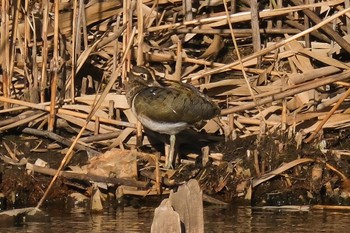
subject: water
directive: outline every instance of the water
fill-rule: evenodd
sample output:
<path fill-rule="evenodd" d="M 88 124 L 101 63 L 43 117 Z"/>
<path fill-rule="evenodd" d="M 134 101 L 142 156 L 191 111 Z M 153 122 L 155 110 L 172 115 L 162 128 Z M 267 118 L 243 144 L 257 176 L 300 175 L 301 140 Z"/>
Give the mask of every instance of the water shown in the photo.
<path fill-rule="evenodd" d="M 205 232 L 223 232 L 227 233 L 232 232 L 281 232 L 285 233 L 290 232 L 346 232 L 350 225 L 350 212 L 320 210 L 302 211 L 272 210 L 255 209 L 247 206 L 224 208 L 211 206 L 205 208 Z M 81 233 L 88 233 L 137 232 L 150 232 L 154 211 L 154 207 L 144 207 L 138 208 L 126 207 L 124 208 L 106 212 L 99 214 L 92 214 L 88 211 L 84 209 L 64 210 L 48 210 L 49 218 L 38 220 L 31 220 L 21 224 L 8 223 L 6 228 L 0 221 L 0 232 L 13 233 L 31 232 L 36 233 L 66 233 L 70 232 Z"/>

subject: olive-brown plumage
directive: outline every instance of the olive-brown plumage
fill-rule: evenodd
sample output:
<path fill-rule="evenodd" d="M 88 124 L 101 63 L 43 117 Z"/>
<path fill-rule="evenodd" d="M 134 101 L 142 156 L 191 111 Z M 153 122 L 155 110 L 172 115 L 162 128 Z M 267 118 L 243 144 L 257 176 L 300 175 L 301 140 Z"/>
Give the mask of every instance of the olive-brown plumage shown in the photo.
<path fill-rule="evenodd" d="M 127 95 L 128 102 L 131 107 L 133 112 L 139 121 L 147 128 L 160 133 L 171 135 L 170 140 L 170 148 L 169 157 L 167 161 L 166 167 L 171 167 L 174 153 L 175 135 L 185 129 L 197 122 L 204 120 L 208 120 L 219 114 L 220 110 L 217 105 L 206 96 L 193 86 L 179 82 L 164 80 L 153 80 L 150 71 L 143 67 L 134 66 L 129 76 L 129 81 L 127 85 Z"/>

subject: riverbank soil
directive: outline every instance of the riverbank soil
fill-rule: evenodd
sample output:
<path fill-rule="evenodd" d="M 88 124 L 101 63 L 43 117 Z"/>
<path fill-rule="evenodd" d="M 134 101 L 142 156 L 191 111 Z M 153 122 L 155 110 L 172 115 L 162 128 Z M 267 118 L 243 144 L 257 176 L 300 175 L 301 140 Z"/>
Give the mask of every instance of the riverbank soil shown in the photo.
<path fill-rule="evenodd" d="M 209 159 L 204 164 L 202 158 L 196 158 L 196 162 L 179 164 L 175 170 L 168 171 L 160 169 L 161 177 L 160 189 L 164 191 L 157 194 L 161 199 L 169 188 L 174 188 L 192 178 L 197 179 L 204 194 L 212 198 L 209 202 L 228 203 L 243 201 L 254 206 L 311 205 L 317 204 L 332 205 L 349 205 L 350 181 L 346 178 L 350 176 L 348 155 L 341 152 L 349 150 L 350 140 L 348 132 L 327 132 L 321 141 L 310 144 L 297 145 L 295 138 L 289 139 L 287 135 L 278 134 L 240 138 L 233 141 L 212 143 Z M 35 206 L 42 197 L 53 176 L 33 170 L 30 165 L 44 160 L 43 167 L 54 169 L 58 168 L 66 150 L 60 149 L 46 149 L 56 143 L 51 140 L 24 134 L 6 134 L 1 139 L 0 151 L 2 160 L 0 164 L 1 172 L 1 209 Z M 92 195 L 92 182 L 86 179 L 59 177 L 50 192 L 45 204 L 54 203 L 58 200 L 69 204 L 69 199 L 79 192 L 89 200 Z M 148 187 L 140 188 L 134 187 L 135 192 L 130 192 L 124 196 L 124 200 L 132 201 L 133 205 L 142 205 L 141 190 L 147 197 L 147 190 L 154 190 L 155 180 L 147 173 L 140 172 L 144 169 L 155 173 L 154 166 L 150 166 L 143 158 L 137 162 L 138 173 L 133 178 L 148 183 Z M 77 151 L 65 171 L 75 168 L 83 168 L 92 161 L 85 151 Z M 116 184 L 101 189 L 102 193 L 109 198 L 104 198 L 104 205 L 117 204 L 120 200 L 116 191 L 120 186 Z M 105 164 L 113 160 L 105 156 Z M 13 151 L 13 158 L 8 154 Z M 96 155 L 93 160 L 102 155 Z M 115 174 L 114 170 L 108 174 Z"/>

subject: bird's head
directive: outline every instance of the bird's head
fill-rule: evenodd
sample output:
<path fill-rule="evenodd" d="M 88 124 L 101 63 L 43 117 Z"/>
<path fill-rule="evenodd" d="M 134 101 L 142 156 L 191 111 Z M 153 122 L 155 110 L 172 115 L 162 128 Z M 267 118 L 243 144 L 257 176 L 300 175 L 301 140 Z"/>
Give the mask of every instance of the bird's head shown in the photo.
<path fill-rule="evenodd" d="M 157 80 L 156 82 L 154 71 L 149 68 L 142 66 L 133 66 L 130 72 L 127 74 L 128 80 L 126 84 L 126 94 L 129 104 L 130 104 L 133 97 L 139 92 L 144 89 L 148 87 L 154 86 L 158 86 Z"/>
<path fill-rule="evenodd" d="M 142 82 L 141 80 L 145 81 L 147 83 L 153 82 L 156 78 L 153 70 L 144 66 L 133 66 L 133 67 L 129 73 L 128 74 L 129 81 L 132 81 L 137 80 Z"/>

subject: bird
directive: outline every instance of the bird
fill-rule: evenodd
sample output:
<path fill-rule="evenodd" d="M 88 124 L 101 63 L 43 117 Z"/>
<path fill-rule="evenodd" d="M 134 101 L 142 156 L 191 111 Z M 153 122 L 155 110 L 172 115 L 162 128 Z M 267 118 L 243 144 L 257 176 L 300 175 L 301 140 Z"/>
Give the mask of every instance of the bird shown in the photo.
<path fill-rule="evenodd" d="M 128 74 L 128 80 L 126 86 L 126 97 L 133 113 L 143 126 L 158 133 L 170 135 L 170 149 L 165 161 L 165 168 L 169 169 L 173 168 L 175 148 L 176 136 L 178 133 L 188 128 L 196 123 L 204 120 L 208 120 L 220 114 L 220 108 L 206 95 L 193 86 L 179 81 L 168 80 L 155 77 L 154 73 L 145 66 L 134 66 Z"/>

